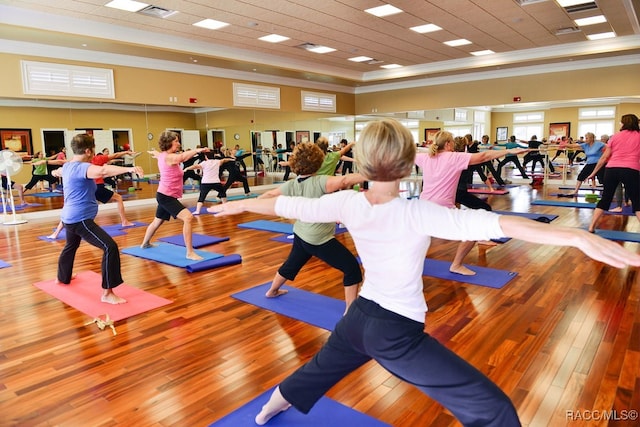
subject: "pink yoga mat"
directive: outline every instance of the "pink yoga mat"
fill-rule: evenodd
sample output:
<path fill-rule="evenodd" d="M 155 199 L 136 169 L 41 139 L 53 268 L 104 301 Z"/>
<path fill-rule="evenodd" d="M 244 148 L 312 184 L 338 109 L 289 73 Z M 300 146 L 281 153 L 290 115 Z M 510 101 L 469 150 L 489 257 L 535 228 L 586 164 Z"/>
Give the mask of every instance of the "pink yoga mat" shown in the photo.
<path fill-rule="evenodd" d="M 494 195 L 502 195 L 509 194 L 509 190 L 500 189 L 496 189 L 490 192 L 488 188 L 471 188 L 467 190 L 470 193 Z"/>
<path fill-rule="evenodd" d="M 101 275 L 92 271 L 85 271 L 77 274 L 69 285 L 56 284 L 54 279 L 35 283 L 34 285 L 43 291 L 93 318 L 108 314 L 111 320 L 116 321 L 120 320 L 172 303 L 172 301 L 154 295 L 139 289 L 123 284 L 115 288 L 114 292 L 119 296 L 126 299 L 126 303 L 116 305 L 100 302 L 102 292 L 101 283 Z"/>

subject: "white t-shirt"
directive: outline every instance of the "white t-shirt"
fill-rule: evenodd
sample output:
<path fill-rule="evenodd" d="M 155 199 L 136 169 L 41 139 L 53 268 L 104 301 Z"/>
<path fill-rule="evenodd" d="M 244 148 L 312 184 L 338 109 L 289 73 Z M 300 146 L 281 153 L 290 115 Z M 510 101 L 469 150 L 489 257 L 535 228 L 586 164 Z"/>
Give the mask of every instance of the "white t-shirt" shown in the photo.
<path fill-rule="evenodd" d="M 386 309 L 416 321 L 424 322 L 427 309 L 424 297 L 422 275 L 425 257 L 432 237 L 453 240 L 486 240 L 506 237 L 499 226 L 499 215 L 482 210 L 462 210 L 446 208 L 426 200 L 397 198 L 385 204 L 371 205 L 365 197 L 364 193 L 346 190 L 313 199 L 280 196 L 276 201 L 275 210 L 277 215 L 309 222 L 340 222 L 346 226 L 353 239 L 364 268 L 365 276 L 360 296 L 373 301 Z"/>
<path fill-rule="evenodd" d="M 220 183 L 219 172 L 220 160 L 216 159 L 210 159 L 204 161 L 198 164 L 202 167 L 202 178 L 201 182 L 204 184 L 209 184 Z"/>

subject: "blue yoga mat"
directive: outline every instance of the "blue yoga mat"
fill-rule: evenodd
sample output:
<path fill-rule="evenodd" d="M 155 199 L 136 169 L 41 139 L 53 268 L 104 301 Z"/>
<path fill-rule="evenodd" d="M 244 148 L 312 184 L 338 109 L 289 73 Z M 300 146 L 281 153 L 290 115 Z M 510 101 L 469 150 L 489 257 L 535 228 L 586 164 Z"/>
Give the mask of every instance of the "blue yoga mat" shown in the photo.
<path fill-rule="evenodd" d="M 145 227 L 149 224 L 143 222 L 133 221 L 132 224 L 134 225 L 126 226 L 122 226 L 121 224 L 117 224 L 102 226 L 106 230 L 112 229 L 119 230 L 124 230 L 132 228 L 141 227 Z"/>
<path fill-rule="evenodd" d="M 138 246 L 131 247 L 120 250 L 123 253 L 159 262 L 178 267 L 186 267 L 203 261 L 190 260 L 185 257 L 186 254 L 184 249 L 175 245 L 162 243 L 158 243 L 157 246 L 143 249 Z M 222 257 L 224 255 L 221 254 L 198 250 L 194 251 L 206 260 L 208 260 Z"/>
<path fill-rule="evenodd" d="M 186 267 L 187 272 L 191 273 L 201 271 L 232 265 L 240 264 L 243 260 L 239 254 L 231 254 L 223 257 L 197 262 L 195 264 L 191 264 Z"/>
<path fill-rule="evenodd" d="M 620 241 L 624 241 L 640 243 L 640 233 L 629 232 L 614 230 L 596 229 L 594 233 L 602 237 L 611 240 Z"/>
<path fill-rule="evenodd" d="M 63 193 L 55 192 L 42 192 L 38 193 L 34 193 L 30 195 L 33 195 L 31 196 L 44 198 L 57 197 L 63 197 Z"/>
<path fill-rule="evenodd" d="M 495 213 L 502 215 L 507 215 L 518 216 L 534 220 L 546 220 L 540 222 L 549 222 L 559 217 L 557 216 L 559 215 L 549 214 L 532 213 L 524 212 L 498 211 L 492 211 Z M 499 239 L 492 239 L 492 241 L 499 243 L 504 243 L 508 242 L 512 238 L 506 237 Z"/>
<path fill-rule="evenodd" d="M 476 272 L 476 275 L 468 276 L 452 273 L 449 270 L 451 263 L 447 261 L 443 261 L 426 258 L 424 263 L 423 274 L 425 276 L 433 277 L 477 285 L 500 289 L 516 276 L 518 272 L 513 272 L 471 265 L 464 265 Z"/>
<path fill-rule="evenodd" d="M 596 203 L 577 202 L 564 200 L 545 200 L 539 199 L 541 200 L 534 200 L 529 204 L 534 205 L 552 206 L 565 207 L 584 208 L 595 209 Z"/>
<path fill-rule="evenodd" d="M 293 234 L 293 223 L 285 223 L 273 221 L 263 220 L 257 220 L 255 221 L 248 222 L 246 223 L 238 224 L 238 227 L 243 228 L 255 229 L 257 230 L 274 232 L 284 234 Z"/>
<path fill-rule="evenodd" d="M 0 260 L 0 268 L 6 268 L 11 266 L 12 265 L 4 261 Z"/>
<path fill-rule="evenodd" d="M 229 240 L 229 237 L 221 237 L 205 235 L 201 234 L 193 233 L 192 236 L 192 246 L 195 248 L 211 245 Z M 184 237 L 181 233 L 177 235 L 159 238 L 158 240 L 168 243 L 185 247 Z"/>
<path fill-rule="evenodd" d="M 245 228 L 274 232 L 288 235 L 293 234 L 293 224 L 274 221 L 264 220 L 258 220 L 249 222 L 246 223 L 238 224 L 238 227 Z M 344 227 L 340 227 L 337 223 L 335 233 L 338 234 L 346 232 L 348 230 Z"/>
<path fill-rule="evenodd" d="M 289 290 L 287 294 L 274 298 L 267 298 L 265 295 L 271 284 L 270 282 L 230 295 L 237 299 L 257 306 L 327 330 L 332 330 L 343 315 L 345 308 L 345 302 L 337 299 L 287 286 L 283 286 L 281 289 Z"/>
<path fill-rule="evenodd" d="M 227 201 L 232 201 L 241 200 L 258 197 L 258 194 L 252 194 L 248 195 L 240 194 L 241 195 L 237 195 L 227 196 Z M 219 201 L 217 198 L 215 199 L 205 199 L 205 201 L 214 203 L 218 203 Z"/>
<path fill-rule="evenodd" d="M 306 415 L 292 407 L 272 418 L 266 425 L 273 427 L 298 427 L 302 426 L 309 427 L 344 426 L 365 427 L 391 427 L 390 425 L 355 410 L 327 397 L 322 397 Z M 255 417 L 260 411 L 263 405 L 268 401 L 274 389 L 270 389 L 219 420 L 209 425 L 209 427 L 228 427 L 255 426 Z"/>
<path fill-rule="evenodd" d="M 121 229 L 116 227 L 112 225 L 113 226 L 108 226 L 102 227 L 107 233 L 109 236 L 114 237 L 124 235 L 127 233 Z M 38 239 L 46 241 L 55 241 L 66 240 L 66 230 L 63 228 L 56 239 L 50 239 L 46 236 L 38 236 Z"/>
<path fill-rule="evenodd" d="M 12 213 L 13 211 L 10 204 L 7 204 L 6 207 L 6 212 L 4 208 L 3 210 L 1 204 L 0 206 L 0 213 Z M 20 211 L 25 209 L 26 205 L 15 205 L 15 211 Z"/>
<path fill-rule="evenodd" d="M 282 234 L 280 235 L 279 235 L 270 239 L 270 240 L 279 242 L 284 243 L 292 243 L 293 241 L 293 234 Z"/>
<path fill-rule="evenodd" d="M 493 211 L 494 213 L 502 215 L 507 215 L 518 216 L 531 219 L 536 220 L 540 218 L 546 218 L 550 221 L 554 220 L 559 216 L 554 214 L 538 213 L 520 212 L 504 211 Z"/>
<path fill-rule="evenodd" d="M 616 212 L 608 211 L 604 211 L 604 214 L 609 215 L 618 215 L 631 216 L 635 216 L 635 214 L 633 211 L 631 206 L 622 206 L 622 211 Z M 616 207 L 616 206 L 612 204 L 613 205 L 609 208 L 612 209 Z"/>

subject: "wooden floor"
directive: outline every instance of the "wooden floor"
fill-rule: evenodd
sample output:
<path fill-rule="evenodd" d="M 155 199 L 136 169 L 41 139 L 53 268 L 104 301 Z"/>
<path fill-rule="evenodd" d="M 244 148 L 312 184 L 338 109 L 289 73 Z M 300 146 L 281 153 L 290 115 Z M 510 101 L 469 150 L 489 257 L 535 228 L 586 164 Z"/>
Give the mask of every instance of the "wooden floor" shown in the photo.
<path fill-rule="evenodd" d="M 236 224 L 266 217 L 248 213 L 235 217 L 197 216 L 193 232 L 231 237 L 228 241 L 205 249 L 225 254 L 240 253 L 244 262 L 238 265 L 196 273 L 122 254 L 125 283 L 174 301 L 168 305 L 115 323 L 118 336 L 85 323 L 92 319 L 36 288 L 32 283 L 55 278 L 57 257 L 64 243 L 39 241 L 36 236 L 49 234 L 59 218 L 30 219 L 25 225 L 0 225 L 0 259 L 12 265 L 0 271 L 1 324 L 0 333 L 0 426 L 207 426 L 277 384 L 320 349 L 329 332 L 231 298 L 232 293 L 269 281 L 289 251 L 289 245 L 270 241 L 271 233 L 238 228 Z M 513 240 L 487 250 L 474 249 L 465 262 L 518 272 L 518 276 L 501 290 L 424 277 L 424 291 L 429 307 L 426 330 L 492 378 L 514 401 L 524 426 L 639 426 L 631 411 L 640 409 L 640 281 L 636 269 L 615 269 L 587 259 L 578 250 L 529 244 Z M 401 427 L 458 425 L 454 418 L 434 401 L 371 362 L 338 383 L 327 396 L 391 425 Z M 533 198 L 550 198 L 556 187 L 534 189 L 526 181 L 506 194 L 488 198 L 494 209 L 560 214 L 553 224 L 587 227 L 592 210 L 528 205 Z M 292 284 L 298 288 L 342 299 L 341 274 L 313 259 Z M 100 271 L 100 252 L 83 242 L 77 256 L 76 271 Z M 640 231 L 640 225 L 633 217 L 607 216 L 600 227 Z M 450 261 L 457 244 L 436 239 L 427 256 Z M 141 226 L 115 238 L 121 249 L 140 244 L 146 229 Z M 129 220 L 151 222 L 156 206 L 127 206 Z M 161 227 L 156 237 L 180 234 L 181 223 L 173 221 Z M 118 222 L 116 210 L 100 211 L 96 222 L 107 225 Z M 348 233 L 337 237 L 353 250 Z M 154 190 L 149 183 L 147 189 L 134 196 L 142 198 Z M 636 252 L 639 244 L 625 243 Z M 192 197 L 184 204 L 195 205 Z"/>

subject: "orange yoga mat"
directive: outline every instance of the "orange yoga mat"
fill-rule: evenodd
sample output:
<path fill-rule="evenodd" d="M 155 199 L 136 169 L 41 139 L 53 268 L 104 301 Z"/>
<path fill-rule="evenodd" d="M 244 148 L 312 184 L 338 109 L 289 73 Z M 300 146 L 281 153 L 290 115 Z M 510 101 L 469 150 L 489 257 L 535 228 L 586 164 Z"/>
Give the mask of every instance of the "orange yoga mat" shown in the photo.
<path fill-rule="evenodd" d="M 77 274 L 69 285 L 56 284 L 54 279 L 35 283 L 34 285 L 43 291 L 93 318 L 108 314 L 111 320 L 117 321 L 172 303 L 172 300 L 165 299 L 123 283 L 114 290 L 117 295 L 128 300 L 123 304 L 116 305 L 100 302 L 102 292 L 101 283 L 101 275 L 92 271 L 85 271 Z"/>

